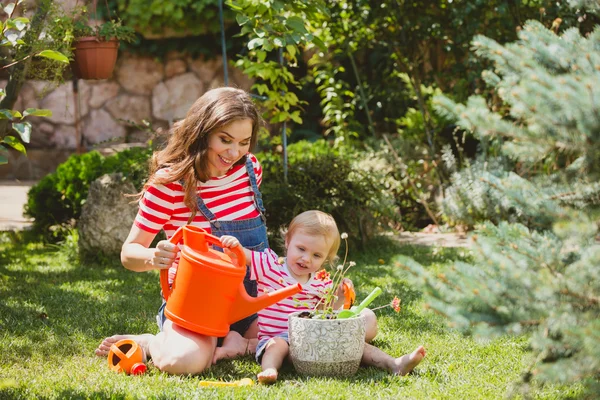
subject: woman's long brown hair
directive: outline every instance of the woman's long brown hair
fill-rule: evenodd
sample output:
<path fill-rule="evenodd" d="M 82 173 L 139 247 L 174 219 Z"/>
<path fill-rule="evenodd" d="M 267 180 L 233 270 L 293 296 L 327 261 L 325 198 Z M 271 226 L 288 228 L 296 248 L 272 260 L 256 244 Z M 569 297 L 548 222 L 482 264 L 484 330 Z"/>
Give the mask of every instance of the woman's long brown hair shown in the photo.
<path fill-rule="evenodd" d="M 149 178 L 144 186 L 144 190 L 154 184 L 166 184 L 177 181 L 184 181 L 184 203 L 192 212 L 188 224 L 192 221 L 198 211 L 196 189 L 198 180 L 205 182 L 209 179 L 207 154 L 208 150 L 208 138 L 211 133 L 234 121 L 248 119 L 252 120 L 252 134 L 250 144 L 250 151 L 255 147 L 261 120 L 260 116 L 250 96 L 244 90 L 226 87 L 211 90 L 202 95 L 191 107 L 184 119 L 174 124 L 169 133 L 170 137 L 165 148 L 154 153 L 150 162 Z M 159 177 L 155 173 L 162 168 L 168 168 L 167 172 Z M 244 155 L 235 165 L 244 165 L 247 159 Z"/>

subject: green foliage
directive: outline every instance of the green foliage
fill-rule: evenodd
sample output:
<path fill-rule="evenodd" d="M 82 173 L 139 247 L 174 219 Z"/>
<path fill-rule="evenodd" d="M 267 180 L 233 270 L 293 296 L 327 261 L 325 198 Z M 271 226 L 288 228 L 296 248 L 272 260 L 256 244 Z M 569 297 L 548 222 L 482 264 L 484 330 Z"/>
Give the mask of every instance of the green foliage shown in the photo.
<path fill-rule="evenodd" d="M 491 39 L 479 36 L 474 39 L 473 45 L 478 55 L 492 61 L 493 67 L 484 76 L 487 83 L 496 89 L 501 102 L 490 103 L 478 96 L 470 97 L 465 107 L 444 97 L 436 99 L 440 112 L 456 120 L 459 126 L 501 146 L 503 152 L 516 166 L 514 171 L 496 171 L 492 174 L 482 167 L 463 174 L 464 180 L 471 172 L 477 183 L 465 188 L 454 206 L 468 208 L 478 201 L 478 192 L 492 193 L 500 209 L 492 218 L 509 220 L 483 223 L 474 236 L 473 263 L 456 262 L 452 270 L 435 275 L 407 257 L 400 261 L 425 291 L 429 307 L 448 317 L 452 326 L 484 336 L 530 333 L 530 344 L 533 360 L 522 381 L 567 382 L 583 381 L 592 391 L 600 373 L 600 337 L 597 333 L 600 325 L 600 229 L 598 223 L 598 207 L 600 203 L 600 160 L 598 150 L 600 143 L 600 98 L 593 88 L 600 87 L 600 26 L 585 37 L 576 29 L 569 29 L 559 36 L 536 21 L 528 21 L 519 34 L 519 41 L 502 46 Z M 470 200 L 466 196 L 468 188 L 472 190 Z M 524 223 L 514 223 L 514 216 Z M 488 187 L 480 191 L 480 184 Z"/>
<path fill-rule="evenodd" d="M 290 1 L 270 0 L 263 1 L 249 0 L 227 1 L 231 9 L 236 12 L 236 19 L 241 28 L 241 35 L 248 39 L 247 47 L 249 51 L 247 55 L 241 56 L 236 63 L 248 76 L 257 80 L 253 87 L 260 95 L 264 96 L 265 119 L 272 123 L 293 122 L 301 125 L 300 107 L 302 103 L 289 88 L 300 86 L 288 67 L 296 67 L 298 62 L 297 57 L 301 52 L 302 47 L 311 42 L 324 48 L 322 41 L 314 35 L 315 25 L 328 11 L 322 0 L 294 0 Z M 275 50 L 281 52 L 281 57 L 277 54 L 268 54 Z M 285 59 L 288 65 L 282 65 Z"/>
<path fill-rule="evenodd" d="M 4 69 L 12 67 L 9 71 L 12 75 L 8 81 L 13 84 L 6 87 L 12 90 L 0 89 L 0 99 L 5 100 L 7 94 L 11 96 L 11 100 L 2 103 L 9 103 L 8 108 L 0 108 L 0 119 L 2 123 L 10 123 L 11 129 L 6 132 L 0 132 L 0 165 L 8 163 L 8 153 L 7 148 L 12 148 L 26 155 L 26 149 L 23 143 L 29 143 L 31 135 L 31 124 L 24 118 L 34 116 L 52 116 L 51 111 L 30 108 L 22 112 L 12 109 L 12 105 L 16 102 L 18 87 L 17 81 L 23 81 L 24 73 L 22 69 L 18 69 L 12 66 L 21 63 L 29 63 L 31 58 L 36 57 L 47 60 L 50 65 L 50 69 L 55 72 L 55 77 L 63 72 L 68 62 L 68 58 L 59 51 L 64 50 L 61 43 L 44 38 L 40 39 L 33 34 L 28 34 L 30 20 L 25 17 L 18 17 L 16 13 L 17 7 L 22 1 L 14 1 L 6 5 L 3 10 L 7 14 L 7 18 L 0 22 L 0 45 L 5 49 L 0 56 Z M 50 5 L 47 0 L 44 4 L 40 5 L 40 15 L 36 23 L 38 27 L 47 18 Z M 18 133 L 19 140 L 12 134 Z M 49 68 L 42 68 L 46 72 Z"/>
<path fill-rule="evenodd" d="M 87 197 L 90 184 L 99 177 L 105 174 L 119 172 L 123 174 L 124 178 L 129 180 L 140 190 L 147 175 L 147 166 L 149 158 L 152 152 L 150 148 L 131 148 L 107 157 L 95 151 L 79 155 L 73 155 L 63 163 L 58 166 L 56 171 L 46 176 L 30 189 L 27 203 L 25 207 L 25 213 L 34 219 L 34 229 L 42 233 L 47 233 L 49 228 L 65 224 L 70 224 L 80 216 L 82 207 Z"/>
<path fill-rule="evenodd" d="M 79 6 L 66 13 L 62 9 L 62 14 L 52 19 L 47 28 L 48 34 L 56 40 L 61 40 L 70 46 L 73 41 L 82 37 L 96 36 L 100 40 L 106 41 L 114 38 L 120 41 L 127 42 L 133 42 L 136 38 L 135 30 L 132 27 L 124 25 L 121 19 L 113 19 L 109 18 L 104 21 L 90 21 L 90 15 L 87 7 L 83 6 Z"/>
<path fill-rule="evenodd" d="M 88 36 L 95 36 L 105 41 L 115 39 L 126 42 L 133 42 L 136 37 L 134 29 L 128 26 L 124 26 L 121 20 L 109 20 L 97 25 L 90 25 L 88 21 L 80 19 L 75 22 L 73 33 L 75 39 Z"/>
<path fill-rule="evenodd" d="M 317 209 L 332 214 L 339 226 L 340 230 L 348 233 L 351 239 L 360 239 L 364 241 L 378 229 L 385 227 L 387 222 L 394 221 L 397 215 L 393 193 L 393 181 L 387 173 L 389 169 L 384 160 L 373 153 L 357 152 L 343 148 L 334 149 L 321 139 L 313 144 L 303 141 L 289 145 L 288 181 L 284 182 L 283 167 L 280 154 L 274 153 L 262 153 L 257 156 L 261 161 L 263 168 L 263 181 L 261 189 L 267 212 L 267 222 L 272 237 L 278 237 L 280 227 L 286 226 L 298 213 L 311 209 Z M 276 240 L 272 245 L 278 245 Z"/>
<path fill-rule="evenodd" d="M 112 10 L 118 10 L 118 14 L 122 20 L 127 22 L 127 25 L 132 27 L 141 32 L 164 33 L 166 28 L 173 31 L 193 35 L 198 35 L 210 33 L 218 33 L 220 29 L 218 14 L 218 0 L 178 0 L 174 1 L 144 0 L 112 0 L 107 3 Z M 234 21 L 233 13 L 224 9 L 226 21 Z M 98 9 L 104 16 L 104 8 Z"/>

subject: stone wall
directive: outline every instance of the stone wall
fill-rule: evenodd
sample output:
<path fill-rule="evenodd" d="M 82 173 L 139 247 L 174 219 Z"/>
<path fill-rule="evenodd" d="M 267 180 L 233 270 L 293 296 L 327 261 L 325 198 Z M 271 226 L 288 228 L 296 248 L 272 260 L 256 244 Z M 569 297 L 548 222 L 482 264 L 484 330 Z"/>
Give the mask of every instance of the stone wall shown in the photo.
<path fill-rule="evenodd" d="M 220 55 L 211 59 L 199 58 L 195 59 L 179 54 L 170 54 L 164 62 L 149 57 L 120 53 L 112 79 L 98 81 L 78 80 L 79 113 L 77 117 L 74 99 L 73 83 L 69 81 L 57 87 L 48 87 L 48 83 L 43 81 L 27 81 L 23 87 L 14 108 L 20 110 L 32 107 L 52 110 L 53 116 L 49 118 L 36 117 L 29 119 L 33 126 L 30 145 L 26 146 L 30 155 L 26 159 L 14 151 L 8 165 L 0 166 L 0 179 L 38 179 L 53 170 L 51 160 L 57 160 L 56 165 L 64 160 L 64 153 L 74 152 L 77 147 L 76 119 L 80 119 L 78 126 L 84 149 L 100 148 L 128 142 L 145 142 L 150 135 L 129 122 L 140 123 L 144 120 L 150 121 L 154 129 L 167 129 L 175 121 L 184 117 L 191 104 L 207 90 L 224 85 L 223 61 Z M 229 86 L 249 90 L 252 83 L 241 71 L 228 66 Z M 0 87 L 6 87 L 5 81 L 0 83 Z"/>

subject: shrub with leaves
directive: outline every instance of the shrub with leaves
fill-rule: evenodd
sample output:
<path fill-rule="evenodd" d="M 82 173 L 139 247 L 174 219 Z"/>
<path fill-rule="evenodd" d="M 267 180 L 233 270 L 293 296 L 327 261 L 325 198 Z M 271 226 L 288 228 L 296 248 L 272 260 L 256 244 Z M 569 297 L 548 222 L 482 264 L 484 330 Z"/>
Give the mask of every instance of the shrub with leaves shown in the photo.
<path fill-rule="evenodd" d="M 313 144 L 306 142 L 297 142 L 288 147 L 289 156 L 288 181 L 284 180 L 283 165 L 280 155 L 276 153 L 262 153 L 257 156 L 263 165 L 264 172 L 261 190 L 267 213 L 267 224 L 273 236 L 277 236 L 277 231 L 300 212 L 310 209 L 317 209 L 331 214 L 336 220 L 340 229 L 347 232 L 352 237 L 366 239 L 382 224 L 396 218 L 398 214 L 392 191 L 388 191 L 393 183 L 392 179 L 385 171 L 385 160 L 376 158 L 374 153 L 358 152 L 344 148 L 332 148 L 322 139 Z"/>
<path fill-rule="evenodd" d="M 85 203 L 90 185 L 97 178 L 105 174 L 117 172 L 122 173 L 125 179 L 131 180 L 136 188 L 140 190 L 147 175 L 148 160 L 152 153 L 151 148 L 131 148 L 107 157 L 102 156 L 99 152 L 95 151 L 79 155 L 73 155 L 58 167 L 56 171 L 46 176 L 30 189 L 27 203 L 25 207 L 25 213 L 34 219 L 34 229 L 45 234 L 51 226 L 67 224 L 79 218 L 83 204 Z"/>

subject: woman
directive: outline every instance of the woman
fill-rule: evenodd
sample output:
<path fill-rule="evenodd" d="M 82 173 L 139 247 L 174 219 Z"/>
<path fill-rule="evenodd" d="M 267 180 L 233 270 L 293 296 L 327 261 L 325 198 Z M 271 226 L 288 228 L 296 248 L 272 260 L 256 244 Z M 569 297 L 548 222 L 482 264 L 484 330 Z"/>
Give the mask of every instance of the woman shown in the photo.
<path fill-rule="evenodd" d="M 155 247 L 150 247 L 157 233 L 162 229 L 169 239 L 178 227 L 189 224 L 201 227 L 216 236 L 228 235 L 235 236 L 244 247 L 260 251 L 268 246 L 263 204 L 258 187 L 262 178 L 262 168 L 250 151 L 256 143 L 261 119 L 249 95 L 242 90 L 231 88 L 219 88 L 207 92 L 192 105 L 185 118 L 174 126 L 166 147 L 153 155 L 150 167 L 150 176 L 140 196 L 139 211 L 121 252 L 121 260 L 125 268 L 138 272 L 153 270 L 169 269 L 169 282 L 172 283 L 178 264 L 178 247 L 165 240 L 159 241 Z M 95 352 L 100 356 L 107 355 L 111 345 L 122 338 L 131 338 L 137 341 L 159 370 L 174 374 L 196 374 L 202 372 L 219 359 L 255 351 L 258 328 L 255 314 L 231 325 L 231 331 L 225 339 L 222 347 L 217 350 L 217 338 L 202 335 L 182 328 L 164 317 L 164 300 L 157 317 L 161 331 L 156 335 L 117 335 L 104 339 Z M 256 281 L 250 281 L 248 270 L 244 283 L 249 294 L 256 297 Z"/>

